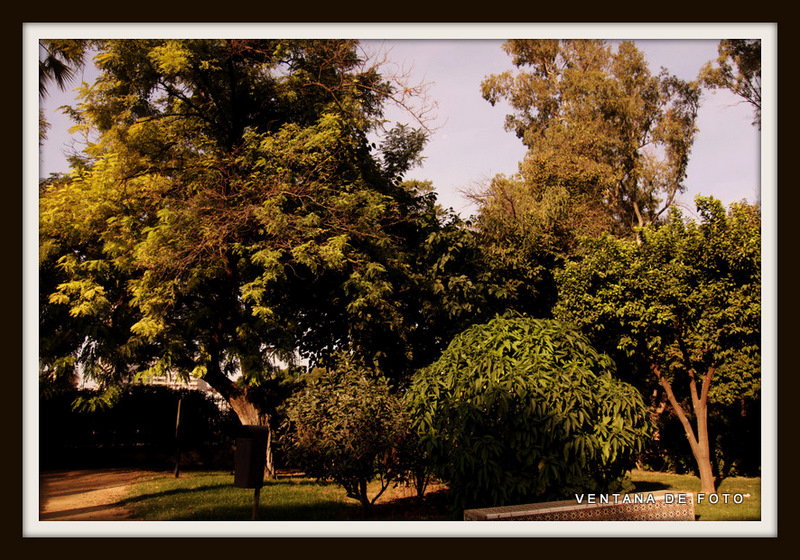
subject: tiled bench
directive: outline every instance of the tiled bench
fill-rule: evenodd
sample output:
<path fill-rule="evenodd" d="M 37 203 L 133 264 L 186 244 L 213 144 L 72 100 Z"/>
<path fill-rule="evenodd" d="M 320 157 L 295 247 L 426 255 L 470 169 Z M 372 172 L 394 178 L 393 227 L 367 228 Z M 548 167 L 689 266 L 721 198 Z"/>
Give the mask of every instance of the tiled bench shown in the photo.
<path fill-rule="evenodd" d="M 552 520 L 571 521 L 695 521 L 694 496 L 689 492 L 662 492 L 649 493 L 597 495 L 587 494 L 569 500 L 510 506 L 464 510 L 464 521 L 548 521 Z"/>

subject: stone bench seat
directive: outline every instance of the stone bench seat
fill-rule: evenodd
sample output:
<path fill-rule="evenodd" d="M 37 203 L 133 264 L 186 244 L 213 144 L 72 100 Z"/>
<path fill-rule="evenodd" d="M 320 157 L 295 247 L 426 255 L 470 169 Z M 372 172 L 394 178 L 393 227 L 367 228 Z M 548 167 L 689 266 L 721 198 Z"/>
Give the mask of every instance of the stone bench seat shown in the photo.
<path fill-rule="evenodd" d="M 630 494 L 591 494 L 577 495 L 574 499 L 540 503 L 464 510 L 464 521 L 695 521 L 694 498 L 692 492 L 662 492 Z"/>

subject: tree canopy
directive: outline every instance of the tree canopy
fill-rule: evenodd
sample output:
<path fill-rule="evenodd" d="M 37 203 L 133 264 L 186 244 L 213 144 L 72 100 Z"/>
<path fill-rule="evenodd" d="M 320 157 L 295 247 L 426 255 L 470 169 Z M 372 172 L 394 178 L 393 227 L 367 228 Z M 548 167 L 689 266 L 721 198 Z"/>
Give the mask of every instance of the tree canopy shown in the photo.
<path fill-rule="evenodd" d="M 712 198 L 697 197 L 697 207 L 702 220 L 698 223 L 674 211 L 665 225 L 643 229 L 641 244 L 606 236 L 587 241 L 581 258 L 569 263 L 558 275 L 560 300 L 555 312 L 556 317 L 577 324 L 598 347 L 611 353 L 618 361 L 641 366 L 636 375 L 648 377 L 660 386 L 682 424 L 696 460 L 704 492 L 714 492 L 714 482 L 709 455 L 708 406 L 710 395 L 722 401 L 731 396 L 726 391 L 757 391 L 760 350 L 761 290 L 761 257 L 760 214 L 757 207 L 735 203 L 727 213 L 720 202 Z"/>
<path fill-rule="evenodd" d="M 515 111 L 506 117 L 506 128 L 516 134 L 529 149 L 516 177 L 495 180 L 482 195 L 485 202 L 480 214 L 493 223 L 516 219 L 532 207 L 538 208 L 535 218 L 544 235 L 566 230 L 595 234 L 606 230 L 618 235 L 633 235 L 633 228 L 656 221 L 671 204 L 676 194 L 683 190 L 689 156 L 696 131 L 695 121 L 700 92 L 695 83 L 682 81 L 664 71 L 652 76 L 642 52 L 630 41 L 621 41 L 616 48 L 603 40 L 509 40 L 503 46 L 519 70 L 490 76 L 482 84 L 483 97 L 493 104 L 505 99 Z"/>
<path fill-rule="evenodd" d="M 407 340 L 398 293 L 409 268 L 407 245 L 428 236 L 420 233 L 427 212 L 436 215 L 435 205 L 421 190 L 400 180 L 417 158 L 426 138 L 424 131 L 396 127 L 376 147 L 367 137 L 382 124 L 382 108 L 396 90 L 361 57 L 354 40 L 112 40 L 95 44 L 100 77 L 94 85 L 84 87 L 73 115 L 92 140 L 66 177 L 42 186 L 40 201 L 40 249 L 43 370 L 49 376 L 81 366 L 83 374 L 111 384 L 130 376 L 165 372 L 202 377 L 228 400 L 244 423 L 264 423 L 263 414 L 254 406 L 276 356 L 288 359 L 298 350 L 313 361 L 342 348 L 354 348 L 371 359 L 381 359 L 379 328 L 400 346 Z"/>

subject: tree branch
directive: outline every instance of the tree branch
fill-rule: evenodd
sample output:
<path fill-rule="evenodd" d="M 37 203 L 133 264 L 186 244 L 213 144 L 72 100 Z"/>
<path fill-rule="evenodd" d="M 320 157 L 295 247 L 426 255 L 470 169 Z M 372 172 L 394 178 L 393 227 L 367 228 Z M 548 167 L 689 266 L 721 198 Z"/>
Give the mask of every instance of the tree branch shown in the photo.
<path fill-rule="evenodd" d="M 664 377 L 658 366 L 654 364 L 650 364 L 650 369 L 656 376 L 659 382 L 664 389 L 668 399 L 680 421 L 683 426 L 688 439 L 692 448 L 697 446 L 698 442 L 692 426 L 682 407 L 675 396 L 671 385 L 668 380 Z"/>

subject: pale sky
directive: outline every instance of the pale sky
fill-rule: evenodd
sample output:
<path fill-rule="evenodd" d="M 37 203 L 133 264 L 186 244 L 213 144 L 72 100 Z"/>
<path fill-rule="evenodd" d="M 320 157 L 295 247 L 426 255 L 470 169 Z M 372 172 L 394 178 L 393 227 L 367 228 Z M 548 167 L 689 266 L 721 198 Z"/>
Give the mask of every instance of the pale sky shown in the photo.
<path fill-rule="evenodd" d="M 432 180 L 443 206 L 452 207 L 465 216 L 474 211 L 460 192 L 499 173 L 513 174 L 525 151 L 521 141 L 502 127 L 508 108 L 499 104 L 493 107 L 480 96 L 480 83 L 486 76 L 514 68 L 509 57 L 501 48 L 502 40 L 405 40 L 385 42 L 393 59 L 406 67 L 412 66 L 421 80 L 433 82 L 430 93 L 439 103 L 439 128 L 433 135 L 424 153 L 426 158 L 422 167 L 410 171 L 409 178 Z M 725 204 L 744 199 L 756 202 L 760 185 L 760 133 L 753 124 L 753 110 L 732 94 L 723 92 L 704 92 L 698 116 L 699 131 L 694 145 L 686 183 L 687 190 L 680 200 L 693 208 L 695 194 L 713 194 Z M 696 77 L 702 65 L 717 57 L 717 40 L 651 40 L 638 42 L 655 74 L 663 66 L 679 78 L 690 80 Z"/>
<path fill-rule="evenodd" d="M 513 68 L 509 57 L 501 48 L 502 41 L 494 39 L 406 39 L 365 41 L 365 48 L 387 50 L 390 61 L 401 70 L 410 70 L 412 83 L 430 83 L 429 95 L 438 105 L 435 129 L 424 152 L 423 165 L 412 170 L 406 177 L 432 181 L 443 206 L 452 208 L 465 217 L 475 211 L 462 193 L 499 173 L 513 174 L 524 153 L 524 147 L 514 135 L 503 128 L 507 107 L 500 105 L 492 106 L 480 96 L 480 83 L 486 76 Z M 752 124 L 753 112 L 750 106 L 726 91 L 704 92 L 698 115 L 699 132 L 693 147 L 686 184 L 688 189 L 680 200 L 692 208 L 695 194 L 714 195 L 725 204 L 744 199 L 754 202 L 758 199 L 760 186 L 760 133 Z M 702 65 L 717 57 L 717 40 L 711 39 L 637 40 L 655 74 L 663 66 L 681 79 L 694 79 Z M 70 144 L 66 130 L 71 123 L 55 109 L 60 105 L 72 103 L 73 91 L 59 92 L 54 88 L 44 105 L 46 114 L 52 125 L 40 158 L 40 176 L 67 169 L 63 154 Z M 81 79 L 92 80 L 94 73 L 88 68 Z"/>

